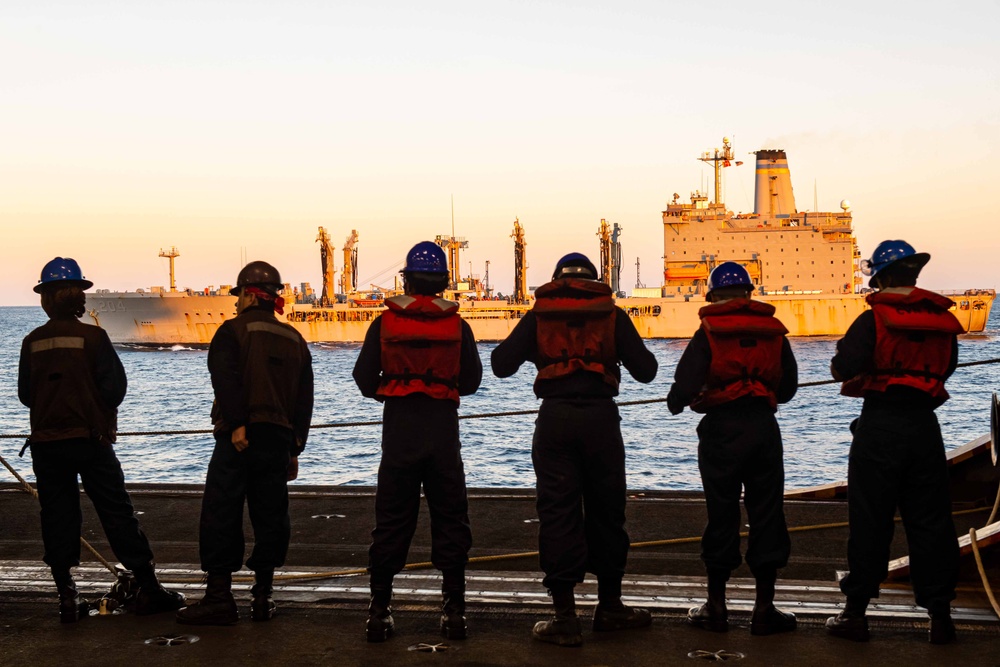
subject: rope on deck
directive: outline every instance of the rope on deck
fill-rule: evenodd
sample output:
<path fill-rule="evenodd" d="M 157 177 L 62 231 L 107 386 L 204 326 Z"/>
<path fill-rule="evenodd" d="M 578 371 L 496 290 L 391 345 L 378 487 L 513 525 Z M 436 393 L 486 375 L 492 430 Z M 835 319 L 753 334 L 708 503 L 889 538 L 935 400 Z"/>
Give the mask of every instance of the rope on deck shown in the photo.
<path fill-rule="evenodd" d="M 186 430 L 136 431 L 121 431 L 116 434 L 120 437 L 148 436 L 157 435 L 197 435 L 214 433 L 213 429 L 190 429 Z M 521 410 L 483 413 L 457 416 L 459 420 L 477 419 L 532 415 L 539 413 L 538 409 Z M 368 421 L 310 424 L 310 430 L 338 428 L 375 426 L 383 424 L 382 420 L 372 420 Z M 617 405 L 621 407 L 654 404 L 667 402 L 667 397 L 626 401 L 618 401 Z M 1000 358 L 960 363 L 955 368 L 961 368 L 989 364 L 1000 363 Z M 803 388 L 840 383 L 840 380 L 830 380 L 806 382 L 798 384 L 798 388 Z M 0 434 L 0 439 L 26 439 L 30 435 L 25 433 L 16 434 Z"/>
<path fill-rule="evenodd" d="M 1000 608 L 994 595 L 986 574 L 980 554 L 978 544 L 976 530 L 974 527 L 969 530 L 970 542 L 977 566 L 985 591 L 995 614 L 1000 618 Z"/>
<path fill-rule="evenodd" d="M 17 471 L 12 468 L 4 458 L 0 455 L 0 461 L 12 474 L 18 481 L 24 490 L 38 500 L 38 493 Z M 81 536 L 80 541 L 83 546 L 106 568 L 117 578 L 117 572 L 114 566 L 108 561 L 88 542 Z"/>

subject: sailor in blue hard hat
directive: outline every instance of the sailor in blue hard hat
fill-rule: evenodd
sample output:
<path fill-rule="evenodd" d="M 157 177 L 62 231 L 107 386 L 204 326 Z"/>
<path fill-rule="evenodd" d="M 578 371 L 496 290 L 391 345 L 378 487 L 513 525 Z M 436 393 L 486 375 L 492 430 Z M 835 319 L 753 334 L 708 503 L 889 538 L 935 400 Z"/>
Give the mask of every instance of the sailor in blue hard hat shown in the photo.
<path fill-rule="evenodd" d="M 386 310 L 370 324 L 352 375 L 363 396 L 384 402 L 382 446 L 375 501 L 375 522 L 369 554 L 370 602 L 365 634 L 368 642 L 383 642 L 393 635 L 395 626 L 390 607 L 394 577 L 403 569 L 416 524 L 422 486 L 431 517 L 432 563 L 442 574 L 442 612 L 439 628 L 445 638 L 454 640 L 466 638 L 465 597 L 465 569 L 472 542 L 464 468 L 461 456 L 457 410 L 461 397 L 474 393 L 481 383 L 482 367 L 471 326 L 458 315 L 459 304 L 439 296 L 449 285 L 449 268 L 444 250 L 438 244 L 426 240 L 411 247 L 402 270 L 405 293 L 386 299 Z"/>
<path fill-rule="evenodd" d="M 863 274 L 870 277 L 869 285 L 873 287 L 880 287 L 882 281 L 888 272 L 900 276 L 902 282 L 915 284 L 917 276 L 930 259 L 930 255 L 926 253 L 919 253 L 908 243 L 902 240 L 887 240 L 880 243 L 875 249 L 870 259 L 862 260 L 860 265 Z"/>
<path fill-rule="evenodd" d="M 717 266 L 710 274 L 707 285 L 706 300 L 715 301 L 735 297 L 748 298 L 754 290 L 754 286 L 747 270 L 740 264 L 730 261 L 726 261 Z"/>
<path fill-rule="evenodd" d="M 78 477 L 94 506 L 115 556 L 132 572 L 139 587 L 134 610 L 139 615 L 175 610 L 183 604 L 183 595 L 161 588 L 154 570 L 153 553 L 136 517 L 113 446 L 117 433 L 117 410 L 127 392 L 127 379 L 120 360 L 103 328 L 79 322 L 85 311 L 86 296 L 83 291 L 94 284 L 84 277 L 77 261 L 59 256 L 45 264 L 35 291 L 40 294 L 42 307 L 50 321 L 32 331 L 22 342 L 17 390 L 21 402 L 30 409 L 31 433 L 26 447 L 30 448 L 40 504 L 45 563 L 49 565 L 58 590 L 61 622 L 74 623 L 86 614 L 86 604 L 81 601 L 70 569 L 80 563 L 81 510 Z"/>
<path fill-rule="evenodd" d="M 674 383 L 667 398 L 668 410 L 676 416 L 686 407 L 705 415 L 698 427 L 698 458 L 709 518 L 702 540 L 702 558 L 708 575 L 708 598 L 706 603 L 689 611 L 688 622 L 696 627 L 720 633 L 729 629 L 725 590 L 732 571 L 741 564 L 739 525 L 741 490 L 750 525 L 746 561 L 756 581 L 756 599 L 750 622 L 751 635 L 768 635 L 796 629 L 795 615 L 778 610 L 774 605 L 777 572 L 787 564 L 791 546 L 783 510 L 783 459 L 781 433 L 774 415 L 779 404 L 788 402 L 796 394 L 797 364 L 785 335 L 788 331 L 774 315 L 775 307 L 749 298 L 755 288 L 746 267 L 730 260 L 715 267 L 709 276 L 706 299 L 710 304 L 700 309 L 701 325 L 692 337 L 677 366 Z"/>
<path fill-rule="evenodd" d="M 43 291 L 64 286 L 75 286 L 83 290 L 89 289 L 94 284 L 84 277 L 78 263 L 72 258 L 57 257 L 45 264 L 41 272 L 41 277 L 33 289 L 37 293 L 41 294 Z"/>
<path fill-rule="evenodd" d="M 587 256 L 581 253 L 575 252 L 564 255 L 559 259 L 555 267 L 552 277 L 553 280 L 575 277 L 593 280 L 598 280 L 598 272 L 595 266 Z"/>
<path fill-rule="evenodd" d="M 934 410 L 949 398 L 944 384 L 956 368 L 958 351 L 957 336 L 964 330 L 949 310 L 954 304 L 948 297 L 915 287 L 918 275 L 930 258 L 902 240 L 885 240 L 860 265 L 876 291 L 865 298 L 871 309 L 859 315 L 839 342 L 830 366 L 834 380 L 843 381 L 841 394 L 864 399 L 860 417 L 851 423 L 852 440 L 848 466 L 850 531 L 847 550 L 849 572 L 839 583 L 847 601 L 842 612 L 826 622 L 827 631 L 837 637 L 867 642 L 870 634 L 866 611 L 871 598 L 878 597 L 880 585 L 887 575 L 889 548 L 893 533 L 893 517 L 898 507 L 910 548 L 911 575 L 916 603 L 929 611 L 929 642 L 937 644 L 954 642 L 956 634 L 949 603 L 954 599 L 959 566 L 959 551 L 951 512 L 950 487 L 941 432 Z"/>
<path fill-rule="evenodd" d="M 590 571 L 598 577 L 598 601 L 593 614 L 594 631 L 615 631 L 647 627 L 652 621 L 648 610 L 624 605 L 621 595 L 630 542 L 625 526 L 626 485 L 624 443 L 621 436 L 620 417 L 614 398 L 618 393 L 623 367 L 640 383 L 654 380 L 658 365 L 626 313 L 615 304 L 610 287 L 599 281 L 597 268 L 584 254 L 573 252 L 557 261 L 551 281 L 536 289 L 534 307 L 523 316 L 508 338 L 495 348 L 491 358 L 494 375 L 509 378 L 529 359 L 538 369 L 533 389 L 541 403 L 532 445 L 532 461 L 536 475 L 540 564 L 545 574 L 542 584 L 550 591 L 554 615 L 533 625 L 533 639 L 562 646 L 578 646 L 584 641 L 575 603 L 575 587 Z"/>

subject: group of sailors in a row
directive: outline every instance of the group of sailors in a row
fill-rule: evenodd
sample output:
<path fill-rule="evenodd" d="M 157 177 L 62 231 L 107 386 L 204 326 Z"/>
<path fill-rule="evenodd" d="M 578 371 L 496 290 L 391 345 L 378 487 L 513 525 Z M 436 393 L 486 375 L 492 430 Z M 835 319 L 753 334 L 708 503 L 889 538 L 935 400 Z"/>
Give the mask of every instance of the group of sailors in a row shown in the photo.
<path fill-rule="evenodd" d="M 283 310 L 280 273 L 266 262 L 249 262 L 237 276 L 237 316 L 220 325 L 209 348 L 208 365 L 215 396 L 212 415 L 216 443 L 208 468 L 200 521 L 200 561 L 208 579 L 205 595 L 193 604 L 158 583 L 149 543 L 136 520 L 114 449 L 117 408 L 127 392 L 124 369 L 104 330 L 81 323 L 88 282 L 73 259 L 56 258 L 45 266 L 36 291 L 50 320 L 23 339 L 18 395 L 31 412 L 30 446 L 41 510 L 45 558 L 58 588 L 62 622 L 75 622 L 84 609 L 70 571 L 80 558 L 80 476 L 117 557 L 136 579 L 135 614 L 175 611 L 180 624 L 231 625 L 239 620 L 231 576 L 244 565 L 243 506 L 247 503 L 256 540 L 246 566 L 254 572 L 251 619 L 266 622 L 275 612 L 272 590 L 275 569 L 284 566 L 290 538 L 287 482 L 297 477 L 297 459 L 307 441 L 313 405 L 313 378 L 309 348 L 296 329 L 274 317 Z M 861 416 L 851 424 L 848 573 L 841 583 L 847 605 L 826 624 L 832 635 L 865 642 L 870 636 L 865 611 L 886 576 L 893 514 L 898 505 L 910 544 L 915 601 L 930 612 L 930 641 L 945 644 L 956 637 L 949 611 L 957 580 L 958 556 L 941 433 L 933 410 L 948 398 L 943 384 L 956 367 L 959 326 L 945 297 L 915 287 L 917 276 L 930 257 L 902 241 L 885 241 L 865 264 L 876 292 L 866 297 L 872 308 L 858 317 L 839 344 L 830 369 L 846 395 L 864 397 Z M 542 400 L 531 449 L 536 478 L 540 563 L 555 613 L 532 628 L 535 639 L 564 646 L 581 645 L 583 638 L 573 593 L 588 571 L 597 576 L 599 600 L 592 617 L 595 632 L 650 626 L 650 611 L 622 604 L 621 588 L 627 557 L 625 458 L 616 402 L 622 366 L 639 382 L 649 383 L 658 364 L 588 258 L 574 252 L 559 260 L 550 282 L 536 289 L 534 305 L 490 357 L 495 376 L 510 377 L 527 361 L 538 367 L 533 391 Z M 448 284 L 447 260 L 439 245 L 422 241 L 409 252 L 403 272 L 405 294 L 385 300 L 386 309 L 370 326 L 352 374 L 362 394 L 384 403 L 382 444 L 369 563 L 371 597 L 366 625 L 367 641 L 381 642 L 393 635 L 392 580 L 404 567 L 423 490 L 432 519 L 432 564 L 443 573 L 441 631 L 447 639 L 466 638 L 465 571 L 472 540 L 457 413 L 460 397 L 477 391 L 483 368 L 471 329 L 458 313 L 458 304 L 439 297 Z M 719 632 L 729 629 L 725 592 L 730 573 L 740 565 L 740 499 L 742 491 L 750 527 L 746 560 L 757 584 L 750 633 L 763 636 L 796 629 L 795 616 L 774 607 L 776 573 L 788 563 L 790 543 L 783 510 L 783 453 L 775 410 L 796 395 L 797 363 L 772 305 L 750 299 L 754 286 L 742 265 L 726 261 L 712 271 L 700 322 L 677 367 L 666 405 L 673 415 L 687 407 L 705 415 L 698 427 L 698 457 L 708 516 L 701 549 L 708 580 L 708 600 L 687 615 L 692 626 Z"/>

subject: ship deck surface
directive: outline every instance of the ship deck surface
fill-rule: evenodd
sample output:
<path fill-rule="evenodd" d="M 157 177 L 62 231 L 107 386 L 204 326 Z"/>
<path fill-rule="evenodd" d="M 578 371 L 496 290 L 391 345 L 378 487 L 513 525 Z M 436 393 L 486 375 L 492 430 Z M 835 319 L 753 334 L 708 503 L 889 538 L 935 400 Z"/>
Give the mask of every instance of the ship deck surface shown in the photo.
<path fill-rule="evenodd" d="M 826 637 L 821 624 L 844 600 L 835 583 L 836 572 L 845 568 L 847 528 L 839 527 L 792 533 L 793 555 L 778 584 L 778 605 L 796 613 L 801 629 L 787 636 L 751 638 L 746 628 L 753 601 L 753 582 L 744 564 L 734 574 L 728 594 L 734 627 L 724 636 L 686 627 L 683 614 L 706 594 L 698 542 L 632 549 L 624 589 L 625 602 L 649 607 L 655 616 L 652 629 L 625 633 L 586 633 L 582 650 L 563 649 L 530 641 L 530 626 L 550 611 L 534 557 L 471 563 L 468 575 L 470 640 L 446 643 L 437 634 L 440 575 L 434 570 L 412 570 L 398 576 L 394 604 L 398 635 L 384 645 L 367 645 L 363 639 L 367 576 L 279 582 L 275 594 L 281 613 L 269 624 L 252 624 L 247 617 L 234 628 L 205 628 L 175 625 L 170 613 L 142 619 L 128 615 L 85 619 L 76 626 L 60 626 L 55 615 L 54 589 L 42 562 L 36 502 L 13 484 L 0 489 L 6 527 L 0 538 L 0 615 L 6 627 L 0 641 L 5 664 L 65 664 L 67 652 L 80 664 L 135 661 L 153 665 L 170 662 L 232 664 L 253 660 L 276 664 L 427 664 L 431 659 L 466 665 L 565 664 L 651 665 L 684 662 L 693 650 L 745 653 L 747 664 L 954 663 L 960 660 L 977 661 L 994 645 L 1000 630 L 973 568 L 963 562 L 963 582 L 954 605 L 961 643 L 940 648 L 926 644 L 924 611 L 915 606 L 906 582 L 887 586 L 872 609 L 873 642 L 865 646 Z M 284 573 L 319 572 L 364 567 L 373 519 L 373 488 L 294 486 L 291 499 L 293 541 Z M 200 597 L 197 536 L 202 489 L 196 485 L 131 486 L 133 501 L 156 552 L 164 582 L 195 598 Z M 537 532 L 534 496 L 531 490 L 471 489 L 470 514 L 474 532 L 473 557 L 534 551 Z M 634 542 L 699 536 L 705 522 L 705 508 L 700 493 L 631 492 L 628 504 L 628 529 Z M 846 521 L 845 502 L 787 501 L 786 511 L 790 527 Z M 86 555 L 77 577 L 85 593 L 98 598 L 112 583 L 108 573 Z M 428 516 L 424 507 L 408 560 L 413 563 L 430 559 Z M 112 555 L 88 502 L 84 501 L 84 535 L 107 558 Z M 577 588 L 581 616 L 587 620 L 596 601 L 596 582 L 590 577 Z M 200 642 L 168 647 L 146 645 L 148 639 L 170 635 L 196 635 Z M 989 508 L 955 517 L 959 534 L 985 521 Z M 452 651 L 432 657 L 407 648 L 420 643 L 448 644 Z M 994 582 L 1000 579 L 1000 558 L 988 552 L 986 564 Z M 893 557 L 906 552 L 901 529 L 892 544 Z M 242 608 L 248 606 L 248 583 L 236 585 Z"/>

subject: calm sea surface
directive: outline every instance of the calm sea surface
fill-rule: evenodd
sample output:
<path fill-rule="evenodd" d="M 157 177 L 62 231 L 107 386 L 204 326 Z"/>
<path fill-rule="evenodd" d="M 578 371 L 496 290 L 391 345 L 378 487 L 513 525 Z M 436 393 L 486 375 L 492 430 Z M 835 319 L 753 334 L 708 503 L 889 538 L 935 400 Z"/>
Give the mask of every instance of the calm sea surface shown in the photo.
<path fill-rule="evenodd" d="M 190 349 L 152 349 L 122 347 L 118 350 L 129 378 L 129 393 L 120 410 L 119 427 L 121 431 L 142 431 L 210 428 L 209 412 L 213 394 L 206 366 L 207 350 Z M 845 479 L 850 436 L 847 426 L 860 410 L 861 400 L 839 397 L 837 384 L 801 389 L 791 403 L 780 408 L 778 415 L 785 446 L 786 488 L 804 487 Z M 628 486 L 633 489 L 700 489 L 695 428 L 699 417 L 687 411 L 673 418 L 663 404 L 622 407 L 622 428 L 627 450 Z M 534 416 L 462 420 L 461 437 L 469 487 L 532 487 L 534 483 L 530 454 Z M 300 463 L 299 484 L 374 485 L 380 454 L 380 426 L 313 430 Z M 202 483 L 213 446 L 211 435 L 123 437 L 116 446 L 128 482 Z M 312 345 L 317 397 L 313 424 L 381 419 L 381 405 L 360 395 L 350 377 L 359 345 Z M 953 398 L 937 411 L 948 449 L 955 448 L 989 431 L 989 396 L 1000 387 L 999 364 L 959 369 L 947 386 Z M 46 320 L 40 307 L 0 308 L 0 434 L 26 433 L 29 415 L 16 396 L 17 364 L 21 338 Z M 495 344 L 479 344 L 485 367 L 484 382 L 477 394 L 463 399 L 460 415 L 538 408 L 531 390 L 535 368 L 526 364 L 516 376 L 500 381 L 489 372 L 489 355 Z M 666 397 L 675 366 L 688 341 L 646 341 L 661 365 L 657 378 L 649 385 L 638 384 L 624 373 L 620 401 Z M 836 338 L 792 339 L 802 382 L 827 379 Z M 1000 358 L 1000 316 L 995 308 L 986 333 L 960 340 L 960 362 Z M 32 479 L 29 455 L 16 457 L 24 440 L 0 439 L 0 452 L 25 478 Z M 6 470 L 0 469 L 0 480 L 13 481 Z"/>

